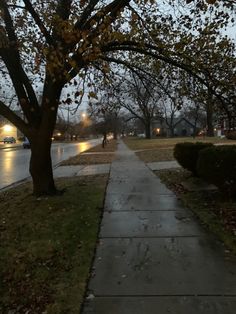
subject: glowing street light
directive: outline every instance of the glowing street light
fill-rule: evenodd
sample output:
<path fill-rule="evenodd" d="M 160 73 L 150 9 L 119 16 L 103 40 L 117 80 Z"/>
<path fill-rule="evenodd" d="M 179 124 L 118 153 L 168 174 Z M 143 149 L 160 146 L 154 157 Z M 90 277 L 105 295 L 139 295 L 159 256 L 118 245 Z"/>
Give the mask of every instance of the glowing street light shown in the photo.
<path fill-rule="evenodd" d="M 13 127 L 11 125 L 7 124 L 3 126 L 4 131 L 7 132 L 7 133 L 12 131 L 13 129 Z"/>

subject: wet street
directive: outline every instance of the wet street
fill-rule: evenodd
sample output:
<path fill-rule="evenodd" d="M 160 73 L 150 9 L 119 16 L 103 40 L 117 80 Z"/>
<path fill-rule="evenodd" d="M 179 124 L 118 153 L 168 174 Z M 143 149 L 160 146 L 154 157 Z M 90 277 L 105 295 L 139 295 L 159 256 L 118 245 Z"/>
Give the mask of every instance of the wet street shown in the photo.
<path fill-rule="evenodd" d="M 12 148 L 9 144 L 9 148 L 0 149 L 0 189 L 1 189 L 18 181 L 26 178 L 30 175 L 29 172 L 29 166 L 30 156 L 31 152 L 30 149 L 16 148 Z M 74 156 L 98 144 L 101 141 L 98 139 L 77 143 L 56 143 L 52 145 L 52 161 L 54 166 L 63 160 L 67 159 L 72 156 Z"/>

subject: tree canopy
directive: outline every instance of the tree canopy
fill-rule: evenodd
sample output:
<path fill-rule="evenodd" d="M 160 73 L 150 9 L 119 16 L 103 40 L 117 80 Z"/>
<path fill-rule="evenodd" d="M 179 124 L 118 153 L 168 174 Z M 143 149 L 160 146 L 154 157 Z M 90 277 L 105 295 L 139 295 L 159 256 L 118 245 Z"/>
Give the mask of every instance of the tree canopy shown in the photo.
<path fill-rule="evenodd" d="M 203 0 L 199 1 L 149 0 L 83 0 L 79 1 L 69 0 L 48 1 L 40 0 L 0 0 L 0 54 L 1 88 L 8 89 L 8 85 L 13 89 L 23 114 L 24 118 L 17 116 L 4 99 L 0 99 L 0 114 L 4 116 L 17 126 L 30 140 L 32 153 L 30 166 L 30 170 L 34 184 L 34 190 L 36 194 L 52 193 L 56 191 L 53 180 L 50 153 L 51 139 L 56 120 L 58 108 L 61 103 L 64 87 L 69 86 L 75 90 L 73 94 L 79 103 L 84 91 L 79 83 L 83 83 L 89 75 L 95 80 L 95 71 L 104 78 L 114 65 L 122 65 L 134 70 L 137 65 L 136 61 L 140 55 L 159 60 L 180 68 L 193 75 L 208 86 L 214 94 L 218 92 L 211 80 L 209 66 L 202 58 L 202 53 L 211 51 L 214 64 L 214 57 L 220 50 L 229 51 L 228 39 L 221 36 L 220 29 L 233 21 L 231 13 L 234 8 L 234 1 L 217 1 Z M 69 106 L 72 100 L 68 94 L 65 101 Z M 91 90 L 89 96 L 94 97 L 95 93 Z M 208 38 L 207 45 L 204 38 Z"/>

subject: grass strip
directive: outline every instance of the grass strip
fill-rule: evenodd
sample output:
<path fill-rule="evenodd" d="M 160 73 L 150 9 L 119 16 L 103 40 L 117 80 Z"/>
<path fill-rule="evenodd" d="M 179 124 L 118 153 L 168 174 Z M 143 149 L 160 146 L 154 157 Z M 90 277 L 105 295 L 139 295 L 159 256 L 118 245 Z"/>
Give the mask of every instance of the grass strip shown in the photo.
<path fill-rule="evenodd" d="M 28 183 L 0 194 L 0 229 L 1 233 L 0 260 L 1 277 L 0 288 L 1 299 L 0 308 L 0 313 L 72 313 L 79 313 L 84 294 L 95 249 L 103 205 L 104 195 L 107 180 L 107 176 L 90 176 L 76 179 L 69 178 L 57 180 L 57 187 L 66 189 L 62 196 L 42 198 L 36 198 L 31 195 L 32 187 Z"/>
<path fill-rule="evenodd" d="M 151 162 L 167 161 L 171 161 L 175 160 L 173 154 L 173 148 L 167 148 L 165 149 L 157 149 L 147 150 L 136 152 L 136 154 L 140 159 L 146 163 Z"/>
<path fill-rule="evenodd" d="M 101 164 L 107 164 L 111 163 L 114 157 L 114 154 L 110 153 L 106 153 L 104 154 L 99 155 L 97 154 L 80 154 L 72 157 L 60 163 L 60 166 L 64 166 L 81 165 Z"/>
<path fill-rule="evenodd" d="M 72 157 L 64 161 L 59 165 L 63 166 L 83 165 L 100 164 L 108 164 L 112 163 L 114 156 L 114 152 L 116 151 L 117 147 L 117 141 L 115 140 L 110 140 L 104 149 L 101 144 L 98 145 L 86 151 L 85 152 Z"/>
<path fill-rule="evenodd" d="M 115 152 L 117 149 L 117 140 L 111 139 L 112 140 L 108 140 L 108 141 L 104 148 L 102 146 L 102 141 L 101 144 L 95 146 L 86 151 L 87 152 L 99 152 L 103 153 L 110 152 Z"/>

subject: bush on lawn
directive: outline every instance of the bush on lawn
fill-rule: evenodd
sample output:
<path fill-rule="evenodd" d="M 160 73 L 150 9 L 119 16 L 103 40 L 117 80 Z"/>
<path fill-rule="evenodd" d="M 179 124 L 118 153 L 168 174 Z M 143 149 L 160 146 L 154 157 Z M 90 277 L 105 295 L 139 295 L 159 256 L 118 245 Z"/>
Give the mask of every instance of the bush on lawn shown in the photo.
<path fill-rule="evenodd" d="M 227 139 L 236 140 L 236 131 L 234 130 L 230 131 L 229 131 L 225 133 L 225 135 Z"/>
<path fill-rule="evenodd" d="M 212 146 L 214 145 L 211 143 L 195 142 L 197 143 L 185 142 L 183 143 L 178 143 L 175 145 L 174 152 L 174 156 L 176 160 L 177 160 L 182 167 L 192 172 L 194 176 L 198 176 L 197 169 L 197 163 L 199 151 Z"/>
<path fill-rule="evenodd" d="M 208 182 L 213 184 L 217 186 L 222 193 L 227 197 L 236 197 L 236 146 L 232 145 L 226 145 L 222 146 L 217 146 L 205 149 L 199 153 L 199 158 L 197 164 L 197 170 L 199 175 Z"/>

